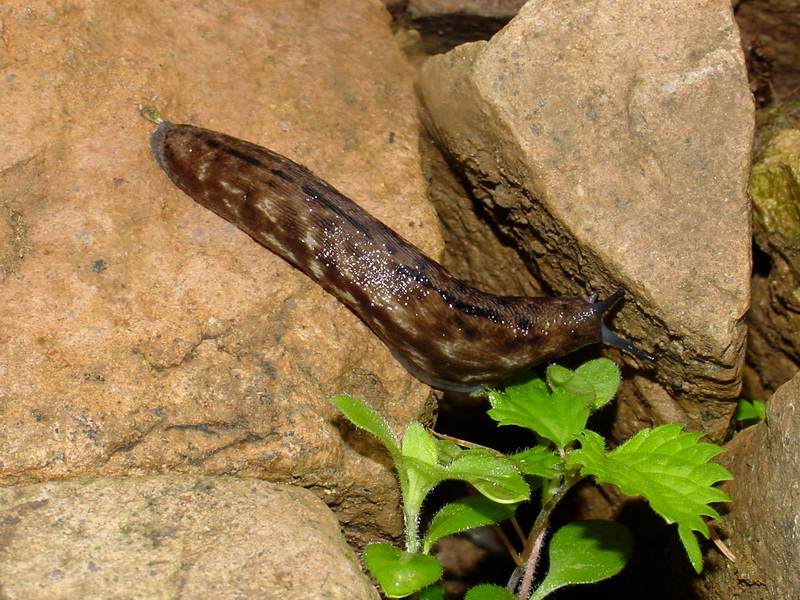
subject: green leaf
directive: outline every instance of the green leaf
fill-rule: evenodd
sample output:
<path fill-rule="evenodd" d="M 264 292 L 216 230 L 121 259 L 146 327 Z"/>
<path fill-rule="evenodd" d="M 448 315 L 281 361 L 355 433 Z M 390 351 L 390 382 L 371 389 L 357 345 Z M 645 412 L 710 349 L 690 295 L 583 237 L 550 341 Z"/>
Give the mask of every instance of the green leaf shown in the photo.
<path fill-rule="evenodd" d="M 547 367 L 546 372 L 546 380 L 550 389 L 554 389 L 557 387 L 565 387 L 574 375 L 574 371 L 557 364 L 552 364 Z M 589 391 L 593 394 L 593 390 Z"/>
<path fill-rule="evenodd" d="M 403 470 L 407 483 L 403 488 L 403 511 L 412 518 L 417 519 L 426 496 L 433 488 L 448 477 L 446 469 L 439 465 L 421 461 L 412 456 L 403 458 Z"/>
<path fill-rule="evenodd" d="M 439 465 L 448 465 L 454 460 L 462 454 L 464 450 L 454 442 L 444 439 L 434 438 L 435 440 L 438 456 Z"/>
<path fill-rule="evenodd" d="M 553 390 L 561 388 L 573 395 L 581 398 L 585 406 L 590 408 L 594 406 L 596 399 L 595 391 L 591 382 L 576 372 L 559 365 L 550 365 L 547 369 L 546 373 L 548 386 Z"/>
<path fill-rule="evenodd" d="M 749 401 L 744 399 L 740 399 L 737 404 L 737 407 L 735 413 L 735 419 L 738 421 L 743 421 L 749 424 L 754 424 L 765 419 L 766 417 L 766 406 L 763 402 L 757 401 Z"/>
<path fill-rule="evenodd" d="M 405 431 L 402 444 L 402 466 L 408 484 L 404 489 L 404 511 L 418 515 L 427 494 L 437 485 L 447 477 L 446 469 L 439 463 L 438 445 L 434 439 L 419 422 L 412 422 Z"/>
<path fill-rule="evenodd" d="M 439 458 L 438 447 L 435 439 L 419 422 L 413 421 L 408 427 L 403 435 L 402 450 L 401 450 L 403 457 L 412 457 L 422 462 L 433 465 L 439 465 L 438 456 Z"/>
<path fill-rule="evenodd" d="M 617 523 L 605 521 L 581 521 L 565 525 L 554 534 L 549 546 L 550 567 L 548 574 L 529 600 L 539 600 L 557 589 L 569 585 L 594 583 L 616 575 L 625 565 L 631 553 L 633 545 L 632 538 L 627 527 Z"/>
<path fill-rule="evenodd" d="M 603 439 L 596 433 L 584 431 L 581 442 L 582 447 L 569 455 L 568 462 L 581 470 L 582 475 L 593 475 L 598 481 L 614 484 L 625 494 L 631 496 L 642 495 L 647 499 L 654 511 L 670 523 L 676 523 L 685 530 L 681 539 L 696 569 L 695 547 L 688 542 L 687 531 L 696 531 L 705 536 L 709 535 L 703 516 L 719 519 L 719 514 L 708 505 L 713 502 L 729 502 L 729 498 L 724 492 L 711 486 L 720 481 L 733 478 L 722 465 L 707 462 L 724 450 L 715 444 L 697 442 L 703 434 L 682 432 L 683 425 L 671 424 L 639 432 L 632 438 L 611 452 L 605 453 Z"/>
<path fill-rule="evenodd" d="M 363 557 L 366 564 L 383 589 L 386 596 L 390 598 L 401 598 L 409 595 L 439 580 L 442 574 L 442 567 L 434 557 L 428 555 L 408 553 L 384 543 L 369 544 L 365 549 Z"/>
<path fill-rule="evenodd" d="M 550 479 L 561 474 L 556 469 L 560 459 L 559 454 L 544 446 L 536 446 L 509 456 L 515 463 L 520 472 L 526 475 L 542 477 Z"/>
<path fill-rule="evenodd" d="M 482 494 L 495 502 L 506 504 L 519 503 L 529 498 L 529 487 L 522 476 L 511 461 L 503 456 L 495 456 L 483 450 L 473 449 L 464 452 L 447 467 L 447 478 L 467 481 Z"/>
<path fill-rule="evenodd" d="M 427 533 L 423 540 L 423 552 L 427 554 L 435 543 L 443 537 L 478 527 L 498 523 L 513 516 L 517 505 L 499 504 L 484 497 L 467 497 L 446 505 L 439 510 L 429 525 Z"/>
<path fill-rule="evenodd" d="M 404 439 L 403 451 L 409 453 L 403 459 L 403 464 L 408 477 L 409 485 L 405 503 L 415 510 L 419 509 L 425 496 L 439 483 L 447 479 L 467 481 L 481 493 L 495 502 L 506 504 L 518 503 L 528 499 L 530 495 L 529 487 L 517 469 L 514 462 L 504 456 L 497 456 L 480 449 L 461 450 L 459 455 L 451 460 L 452 454 L 448 454 L 445 458 L 450 464 L 432 463 L 433 454 L 431 449 L 418 433 L 413 433 Z"/>
<path fill-rule="evenodd" d="M 606 358 L 598 358 L 600 359 L 591 360 L 581 365 L 576 369 L 575 374 L 584 378 L 591 383 L 594 389 L 595 398 L 594 403 L 590 408 L 594 410 L 606 404 L 615 396 L 619 389 L 621 380 L 621 375 L 618 365 L 611 360 Z"/>
<path fill-rule="evenodd" d="M 542 380 L 534 380 L 521 385 L 509 386 L 504 393 L 493 389 L 488 394 L 492 408 L 488 412 L 489 416 L 497 421 L 499 425 L 516 425 L 530 429 L 545 438 L 554 442 L 559 448 L 563 448 L 576 438 L 585 425 L 589 415 L 589 410 L 581 398 L 559 387 L 550 394 Z"/>
<path fill-rule="evenodd" d="M 695 535 L 690 528 L 678 525 L 678 535 L 686 551 L 690 561 L 693 567 L 698 574 L 702 571 L 703 562 L 702 551 Z"/>
<path fill-rule="evenodd" d="M 588 408 L 593 411 L 609 402 L 614 396 L 618 390 L 621 379 L 619 368 L 614 362 L 606 357 L 586 362 L 573 371 L 558 365 L 552 365 L 546 370 L 547 382 L 551 389 L 562 388 L 571 394 L 580 397 Z"/>
<path fill-rule="evenodd" d="M 483 584 L 472 587 L 464 596 L 464 600 L 517 600 L 516 597 L 509 592 L 504 588 L 496 585 L 486 584 Z"/>
<path fill-rule="evenodd" d="M 419 600 L 444 600 L 447 598 L 447 594 L 444 588 L 440 585 L 431 585 L 420 591 L 419 596 Z"/>
<path fill-rule="evenodd" d="M 385 419 L 363 401 L 347 395 L 338 395 L 330 399 L 344 415 L 356 426 L 365 430 L 375 436 L 387 447 L 396 465 L 399 464 L 400 450 L 393 432 Z"/>

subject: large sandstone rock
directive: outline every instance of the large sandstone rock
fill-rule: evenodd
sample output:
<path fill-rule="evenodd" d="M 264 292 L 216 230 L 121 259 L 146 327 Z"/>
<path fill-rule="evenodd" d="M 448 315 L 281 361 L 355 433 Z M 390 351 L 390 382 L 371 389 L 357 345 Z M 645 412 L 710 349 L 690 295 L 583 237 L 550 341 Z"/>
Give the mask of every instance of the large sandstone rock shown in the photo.
<path fill-rule="evenodd" d="M 285 2 L 278 0 L 240 2 L 13 2 L 0 11 L 0 200 L 3 212 L 0 294 L 0 483 L 170 472 L 248 476 L 307 486 L 333 506 L 359 544 L 379 536 L 399 535 L 398 494 L 388 463 L 366 436 L 343 442 L 339 417 L 328 398 L 344 391 L 367 399 L 399 429 L 425 409 L 430 390 L 407 374 L 358 319 L 299 272 L 176 189 L 150 156 L 149 136 L 154 126 L 139 116 L 138 103 L 155 104 L 169 120 L 191 122 L 260 143 L 304 163 L 434 256 L 442 249 L 433 209 L 423 201 L 425 184 L 419 166 L 413 72 L 393 42 L 385 8 L 370 1 Z"/>
<path fill-rule="evenodd" d="M 286 600 L 376 600 L 379 596 L 360 569 L 356 557 L 342 539 L 337 522 L 325 505 L 309 491 L 286 485 L 227 477 L 158 475 L 152 476 L 53 482 L 0 488 L 0 539 L 4 540 L 0 563 L 1 597 L 37 600 L 102 598 L 106 600 L 138 598 L 203 599 L 280 598 Z"/>
<path fill-rule="evenodd" d="M 672 4 L 628 0 L 614 3 L 572 0 L 557 3 L 533 0 L 492 41 L 467 44 L 425 63 L 419 84 L 429 130 L 448 160 L 462 173 L 475 197 L 439 203 L 446 220 L 453 214 L 481 213 L 503 242 L 513 244 L 549 289 L 562 294 L 586 296 L 593 290 L 627 289 L 630 299 L 611 326 L 662 358 L 657 366 L 628 370 L 630 385 L 617 409 L 618 436 L 625 438 L 644 425 L 678 421 L 719 438 L 727 428 L 741 382 L 745 329 L 743 318 L 748 307 L 751 245 L 747 191 L 753 111 L 737 30 L 728 1 L 718 0 Z M 508 272 L 509 288 L 515 291 L 520 274 Z M 466 277 L 480 282 L 480 276 L 466 270 Z"/>

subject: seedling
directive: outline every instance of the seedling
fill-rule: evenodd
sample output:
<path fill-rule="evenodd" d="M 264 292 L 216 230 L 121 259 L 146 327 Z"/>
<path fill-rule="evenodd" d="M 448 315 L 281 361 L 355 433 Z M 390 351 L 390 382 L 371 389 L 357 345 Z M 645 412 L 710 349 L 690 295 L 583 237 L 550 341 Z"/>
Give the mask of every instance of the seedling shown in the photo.
<path fill-rule="evenodd" d="M 555 365 L 548 367 L 545 380 L 510 381 L 503 390 L 484 388 L 491 405 L 489 415 L 501 426 L 519 426 L 534 432 L 537 445 L 512 455 L 475 447 L 464 448 L 450 440 L 438 439 L 417 422 L 412 422 L 401 436 L 393 432 L 384 418 L 360 400 L 340 395 L 331 400 L 354 424 L 378 437 L 391 453 L 402 492 L 406 537 L 404 551 L 380 542 L 365 548 L 364 561 L 390 599 L 414 595 L 432 597 L 436 594 L 430 586 L 440 579 L 443 569 L 430 553 L 434 543 L 444 536 L 513 518 L 518 505 L 538 493 L 542 507 L 530 533 L 521 539 L 522 552 L 510 549 L 517 565 L 506 587 L 483 585 L 470 589 L 464 600 L 539 600 L 563 586 L 596 582 L 611 577 L 624 568 L 632 550 L 632 539 L 626 526 L 612 522 L 586 521 L 568 524 L 554 533 L 549 543 L 549 571 L 534 589 L 533 581 L 553 510 L 575 484 L 586 478 L 613 484 L 629 496 L 643 496 L 658 515 L 677 526 L 678 535 L 696 572 L 702 570 L 702 556 L 695 532 L 709 538 L 708 528 L 703 518 L 720 519 L 709 503 L 730 501 L 726 494 L 711 486 L 732 476 L 723 466 L 707 462 L 722 451 L 721 447 L 699 441 L 701 434 L 683 432 L 683 425 L 672 424 L 642 431 L 612 451 L 606 450 L 606 442 L 600 435 L 585 428 L 589 415 L 609 402 L 619 389 L 619 369 L 608 358 L 587 362 L 574 371 Z M 469 482 L 481 495 L 450 503 L 438 511 L 423 535 L 420 531 L 420 513 L 423 501 L 435 486 L 448 478 Z"/>

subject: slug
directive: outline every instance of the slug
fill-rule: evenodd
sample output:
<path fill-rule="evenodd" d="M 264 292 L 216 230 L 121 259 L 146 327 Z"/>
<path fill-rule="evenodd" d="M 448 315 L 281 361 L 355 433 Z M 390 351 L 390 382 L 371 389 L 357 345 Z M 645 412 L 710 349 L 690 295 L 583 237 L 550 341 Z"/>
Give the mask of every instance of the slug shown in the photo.
<path fill-rule="evenodd" d="M 655 357 L 620 339 L 604 326 L 601 316 L 625 294 L 622 290 L 599 302 L 596 293 L 587 300 L 571 297 L 512 297 L 487 294 L 452 276 L 447 270 L 302 165 L 263 147 L 206 129 L 163 121 L 150 138 L 154 157 L 172 181 L 195 201 L 231 222 L 303 272 L 352 310 L 383 342 L 401 364 L 415 377 L 437 389 L 467 391 L 497 382 L 524 369 L 561 356 L 584 345 L 603 341 L 616 345 L 637 357 L 655 362 Z"/>

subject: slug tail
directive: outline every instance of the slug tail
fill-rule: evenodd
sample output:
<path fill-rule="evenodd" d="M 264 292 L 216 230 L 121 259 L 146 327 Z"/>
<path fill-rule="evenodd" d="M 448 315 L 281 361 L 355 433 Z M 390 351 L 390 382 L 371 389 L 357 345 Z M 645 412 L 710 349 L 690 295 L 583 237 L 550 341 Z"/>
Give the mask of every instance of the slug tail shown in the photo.
<path fill-rule="evenodd" d="M 165 156 L 165 145 L 167 133 L 173 126 L 173 124 L 167 121 L 162 120 L 155 132 L 152 133 L 150 139 L 151 150 L 157 162 L 165 171 L 169 176 L 170 172 Z"/>

